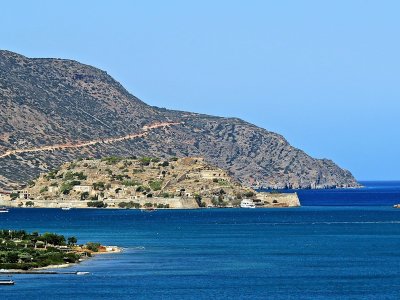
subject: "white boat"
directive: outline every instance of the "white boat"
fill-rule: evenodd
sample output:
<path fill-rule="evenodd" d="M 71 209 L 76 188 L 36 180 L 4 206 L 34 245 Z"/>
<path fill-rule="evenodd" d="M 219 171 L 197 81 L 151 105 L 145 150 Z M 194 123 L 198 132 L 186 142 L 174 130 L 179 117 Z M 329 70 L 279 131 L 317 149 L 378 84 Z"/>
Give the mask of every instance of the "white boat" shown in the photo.
<path fill-rule="evenodd" d="M 88 275 L 91 273 L 89 272 L 82 271 L 78 271 L 77 270 L 76 275 Z"/>
<path fill-rule="evenodd" d="M 70 210 L 72 208 L 70 207 L 63 207 L 60 209 L 65 210 Z"/>
<path fill-rule="evenodd" d="M 255 208 L 255 205 L 253 201 L 249 199 L 245 199 L 241 201 L 240 206 L 242 208 Z"/>
<path fill-rule="evenodd" d="M 12 280 L 0 280 L 0 285 L 13 285 L 16 283 Z"/>
<path fill-rule="evenodd" d="M 6 208 L 4 207 L 3 207 L 0 208 L 0 213 L 6 213 L 10 211 Z"/>

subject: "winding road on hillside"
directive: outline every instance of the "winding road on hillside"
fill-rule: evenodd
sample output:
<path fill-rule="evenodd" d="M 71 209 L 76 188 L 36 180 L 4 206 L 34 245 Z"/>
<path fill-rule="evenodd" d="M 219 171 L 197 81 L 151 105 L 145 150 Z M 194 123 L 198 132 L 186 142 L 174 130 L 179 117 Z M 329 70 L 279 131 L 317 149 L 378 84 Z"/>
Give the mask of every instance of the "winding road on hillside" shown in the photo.
<path fill-rule="evenodd" d="M 0 155 L 0 159 L 13 155 L 35 152 L 50 151 L 69 149 L 73 149 L 85 147 L 92 145 L 99 144 L 107 144 L 116 142 L 129 140 L 147 136 L 150 132 L 152 130 L 160 128 L 164 128 L 176 125 L 185 124 L 182 122 L 164 122 L 160 123 L 156 123 L 144 126 L 142 128 L 143 131 L 141 133 L 133 134 L 117 137 L 112 138 L 98 139 L 86 141 L 73 144 L 58 144 L 46 146 L 32 148 L 22 149 L 17 149 L 9 150 L 1 154 Z"/>

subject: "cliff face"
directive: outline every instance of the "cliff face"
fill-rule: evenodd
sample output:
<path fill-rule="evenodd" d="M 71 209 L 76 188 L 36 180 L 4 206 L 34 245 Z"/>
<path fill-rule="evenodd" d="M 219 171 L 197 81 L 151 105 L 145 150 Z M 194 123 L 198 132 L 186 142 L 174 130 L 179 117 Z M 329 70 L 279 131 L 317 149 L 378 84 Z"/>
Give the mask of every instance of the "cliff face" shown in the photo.
<path fill-rule="evenodd" d="M 127 92 L 122 86 L 103 71 L 71 60 L 55 59 L 32 59 L 7 51 L 0 51 L 0 185 L 26 181 L 43 172 L 79 157 L 128 156 L 132 155 L 166 157 L 203 156 L 208 162 L 226 170 L 244 185 L 277 188 L 292 187 L 290 188 L 347 187 L 356 186 L 357 182 L 350 172 L 342 169 L 331 161 L 314 159 L 302 151 L 293 147 L 281 136 L 238 119 L 216 117 L 187 112 L 173 111 L 149 106 Z"/>

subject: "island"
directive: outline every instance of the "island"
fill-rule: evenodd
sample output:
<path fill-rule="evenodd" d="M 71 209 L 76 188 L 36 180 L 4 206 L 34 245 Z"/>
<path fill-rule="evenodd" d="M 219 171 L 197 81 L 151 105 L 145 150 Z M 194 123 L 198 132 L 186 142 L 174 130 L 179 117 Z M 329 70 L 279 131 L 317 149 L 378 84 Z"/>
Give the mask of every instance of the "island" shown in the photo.
<path fill-rule="evenodd" d="M 253 207 L 292 207 L 301 206 L 296 193 L 280 193 L 276 191 L 264 192 L 258 192 L 250 187 L 244 186 L 226 171 L 210 164 L 202 157 L 169 158 L 143 157 L 117 157 L 113 156 L 100 159 L 89 158 L 77 160 L 63 164 L 59 168 L 43 174 L 20 189 L 8 191 L 0 201 L 0 205 L 12 207 L 86 208 L 180 209 L 211 208 L 240 207 L 242 200 L 251 201 Z"/>
<path fill-rule="evenodd" d="M 85 244 L 77 245 L 77 238 L 73 236 L 66 238 L 62 235 L 47 232 L 43 234 L 36 232 L 29 233 L 24 230 L 16 230 L 4 229 L 0 231 L 0 269 L 9 270 L 28 270 L 46 268 L 65 267 L 74 264 L 91 257 L 95 254 L 119 252 L 119 248 L 115 246 L 104 246 L 99 243 L 93 242 L 89 242 Z"/>

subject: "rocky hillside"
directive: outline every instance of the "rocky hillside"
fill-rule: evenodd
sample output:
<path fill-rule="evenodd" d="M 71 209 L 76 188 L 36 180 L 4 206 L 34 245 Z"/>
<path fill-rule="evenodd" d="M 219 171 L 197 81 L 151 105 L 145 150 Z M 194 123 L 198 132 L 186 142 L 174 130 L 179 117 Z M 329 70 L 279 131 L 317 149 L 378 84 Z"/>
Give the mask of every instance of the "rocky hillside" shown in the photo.
<path fill-rule="evenodd" d="M 101 159 L 92 159 L 80 160 L 64 164 L 59 168 L 48 173 L 42 174 L 36 179 L 29 182 L 29 187 L 15 192 L 9 195 L 9 202 L 1 203 L 10 206 L 61 207 L 83 207 L 92 206 L 96 207 L 129 208 L 155 207 L 160 208 L 186 208 L 239 206 L 242 199 L 253 199 L 257 206 L 264 207 L 276 207 L 299 206 L 299 201 L 296 194 L 279 194 L 257 193 L 250 188 L 245 188 L 222 169 L 212 166 L 205 162 L 203 158 L 172 158 L 168 160 L 147 157 L 137 158 L 128 158 L 108 157 Z"/>
<path fill-rule="evenodd" d="M 152 156 L 168 158 L 172 157 L 203 156 L 208 162 L 226 170 L 235 178 L 244 184 L 255 187 L 290 188 L 346 187 L 358 185 L 351 173 L 340 168 L 330 160 L 321 160 L 312 158 L 302 151 L 293 147 L 281 136 L 238 119 L 216 117 L 186 112 L 167 110 L 149 106 L 130 94 L 117 82 L 103 71 L 74 61 L 61 59 L 32 59 L 7 51 L 0 51 L 0 185 L 4 186 L 20 182 L 26 182 L 42 172 L 58 167 L 63 163 L 80 157 L 129 156 Z"/>

